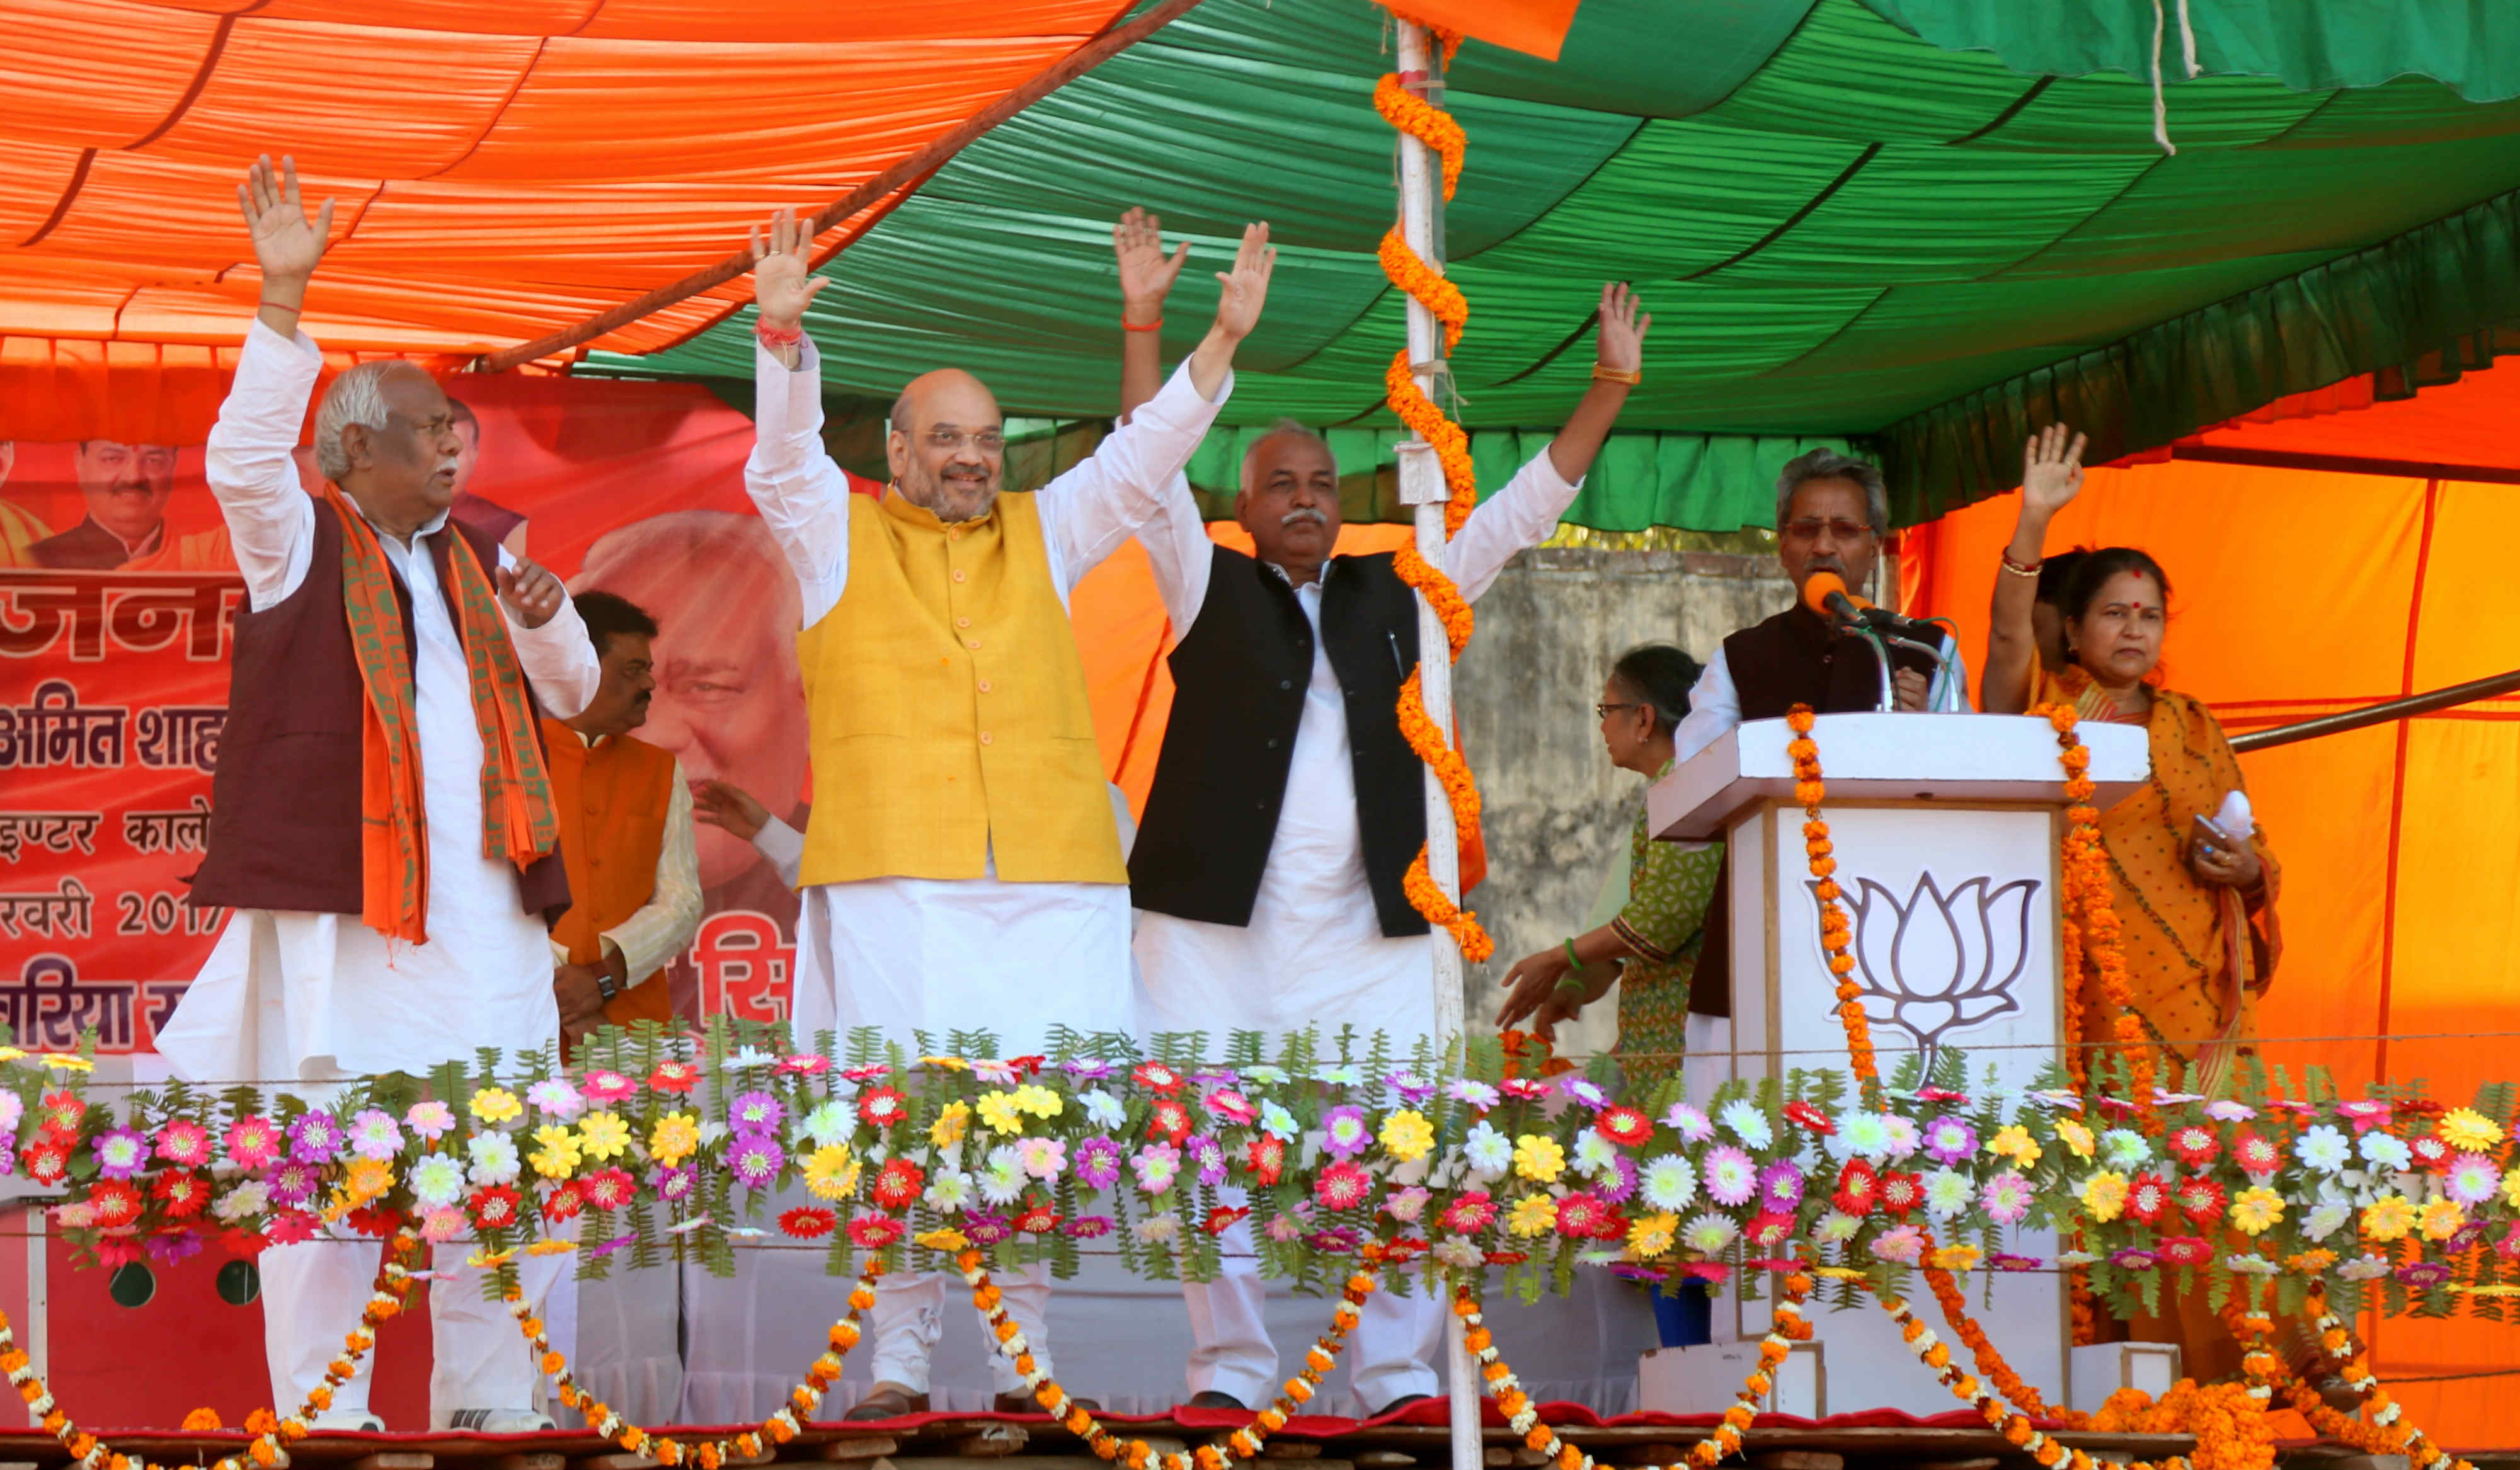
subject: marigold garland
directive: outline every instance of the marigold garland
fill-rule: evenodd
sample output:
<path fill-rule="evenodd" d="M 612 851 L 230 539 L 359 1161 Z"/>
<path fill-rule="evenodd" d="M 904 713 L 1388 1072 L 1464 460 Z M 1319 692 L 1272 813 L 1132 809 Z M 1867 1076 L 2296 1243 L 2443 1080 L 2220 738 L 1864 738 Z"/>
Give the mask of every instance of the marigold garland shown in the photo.
<path fill-rule="evenodd" d="M 1465 432 L 1419 388 L 1408 348 L 1397 350 L 1385 374 L 1386 399 L 1397 418 L 1436 453 L 1448 491 L 1444 512 L 1447 538 L 1458 532 L 1476 504 L 1475 475 Z M 1441 156 L 1443 197 L 1448 202 L 1455 194 L 1466 146 L 1465 133 L 1447 111 L 1409 90 L 1396 73 L 1385 73 L 1373 94 L 1377 111 L 1396 130 L 1418 139 Z M 1453 810 L 1457 831 L 1476 822 L 1479 801 L 1467 765 L 1426 712 L 1418 677 L 1413 673 L 1399 695 L 1399 718 L 1415 751 L 1433 769 Z M 1459 289 L 1412 247 L 1395 227 L 1383 236 L 1377 253 L 1388 278 L 1442 324 L 1446 352 L 1457 346 L 1467 320 L 1467 304 Z M 1434 879 L 1423 846 L 1404 877 L 1404 892 L 1420 914 L 1453 935 L 1464 958 L 1476 963 L 1492 957 L 1495 945 L 1475 916 L 1453 900 Z M 1474 627 L 1470 607 L 1451 579 L 1409 543 L 1394 555 L 1395 573 L 1426 600 L 1444 627 L 1451 658 L 1458 659 Z M 1459 37 L 1446 37 L 1447 61 Z"/>
<path fill-rule="evenodd" d="M 1774 1323 L 1760 1345 L 1758 1364 L 1736 1392 L 1736 1403 L 1724 1410 L 1722 1422 L 1679 1460 L 1647 1470 L 1707 1470 L 1740 1450 L 1742 1435 L 1756 1419 L 1758 1402 L 1774 1389 L 1774 1374 L 1789 1354 L 1791 1341 L 1808 1340 L 1813 1333 L 1800 1312 L 1815 1283 L 1808 1271 L 1798 1269 L 1787 1272 L 1773 1310 Z M 1519 1381 L 1498 1352 L 1469 1286 L 1457 1286 L 1453 1312 L 1464 1322 L 1464 1347 L 1479 1364 L 1484 1388 L 1526 1446 L 1556 1470 L 1597 1470 L 1598 1461 L 1579 1447 L 1566 1443 L 1539 1417 L 1536 1403 L 1520 1388 Z"/>
<path fill-rule="evenodd" d="M 2118 1048 L 2130 1067 L 2132 1098 L 2140 1126 L 2148 1133 L 2159 1132 L 2155 1094 L 2157 1061 L 2136 1011 L 2122 946 L 2122 924 L 2114 909 L 2106 853 L 2098 828 L 2098 812 L 2091 803 L 2095 787 L 2089 776 L 2090 753 L 2077 733 L 2078 713 L 2069 705 L 2053 705 L 2034 711 L 2048 718 L 2058 738 L 2060 764 L 2065 772 L 2069 828 L 2064 847 L 2063 921 L 2066 953 L 2095 968 Z M 2068 1012 L 2068 1057 L 2081 1059 L 2083 1011 L 2077 1004 Z M 2070 995 L 2083 981 L 2079 971 L 2068 971 L 2066 989 Z M 2087 1074 L 2079 1085 L 2088 1091 Z"/>
<path fill-rule="evenodd" d="M 860 1317 L 875 1305 L 875 1285 L 884 1271 L 880 1256 L 870 1255 L 848 1298 L 848 1312 L 831 1327 L 827 1346 L 784 1403 L 756 1428 L 726 1440 L 692 1442 L 654 1433 L 622 1419 L 609 1405 L 578 1389 L 565 1356 L 551 1346 L 544 1323 L 532 1315 L 519 1288 L 510 1279 L 502 1296 L 534 1353 L 538 1369 L 553 1382 L 562 1404 L 580 1412 L 591 1428 L 628 1452 L 647 1455 L 664 1466 L 695 1465 L 700 1470 L 719 1470 L 723 1464 L 758 1459 L 767 1445 L 787 1445 L 816 1413 L 831 1386 L 842 1375 L 843 1359 L 861 1339 Z"/>
<path fill-rule="evenodd" d="M 1804 808 L 1807 858 L 1821 911 L 1821 937 L 1829 969 L 1835 980 L 1836 1013 L 1846 1034 L 1851 1069 L 1858 1080 L 1865 1107 L 1877 1113 L 1885 1104 L 1861 989 L 1853 980 L 1852 926 L 1840 903 L 1843 891 L 1833 878 L 1836 868 L 1829 828 L 1820 813 L 1825 790 L 1816 743 L 1812 737 L 1815 716 L 1810 705 L 1796 704 L 1785 717 L 1795 737 L 1786 748 L 1795 768 L 1797 799 Z"/>
<path fill-rule="evenodd" d="M 1279 1397 L 1220 1445 L 1210 1444 L 1189 1451 L 1157 1451 L 1144 1439 L 1121 1440 L 1039 1367 L 1020 1327 L 1005 1311 L 1002 1293 L 991 1280 L 982 1252 L 966 1249 L 956 1261 L 972 1292 L 973 1304 L 988 1324 L 997 1351 L 1012 1361 L 1038 1403 L 1068 1431 L 1084 1440 L 1097 1456 L 1138 1470 L 1229 1470 L 1238 1459 L 1256 1459 L 1264 1446 L 1317 1391 L 1360 1318 L 1362 1304 L 1378 1288 L 1373 1267 L 1379 1260 L 1379 1246 L 1367 1247 L 1367 1265 L 1344 1282 L 1341 1302 L 1333 1311 L 1332 1332 L 1317 1339 L 1300 1375 L 1287 1381 Z"/>
<path fill-rule="evenodd" d="M 2318 1332 L 2321 1351 L 2342 1364 L 2342 1377 L 2370 1414 L 2368 1423 L 2332 1410 L 2316 1390 L 2286 1371 L 2281 1361 L 2264 1348 L 2273 1326 L 2271 1318 L 2251 1313 L 2238 1323 L 2248 1349 L 2242 1366 L 2253 1391 L 2268 1392 L 2282 1383 L 2292 1403 L 2320 1435 L 2346 1443 L 2370 1454 L 2407 1454 L 2418 1470 L 2475 1470 L 2467 1460 L 2450 1455 L 2418 1428 L 2404 1421 L 2403 1408 L 2370 1372 L 2366 1350 L 2356 1341 L 2347 1323 L 2330 1309 L 2323 1281 L 2314 1277 L 2303 1309 Z"/>
<path fill-rule="evenodd" d="M 1953 1271 L 1935 1264 L 1935 1246 L 1930 1232 L 1925 1233 L 1922 1255 L 1923 1274 L 1950 1328 L 1970 1351 L 1979 1371 L 2012 1406 L 2029 1415 L 2059 1422 L 2069 1429 L 2085 1429 L 2091 1426 L 2091 1416 L 2069 1408 L 2050 1407 L 2037 1388 L 2025 1380 L 2009 1364 L 1966 1309 L 1965 1295 Z"/>
<path fill-rule="evenodd" d="M 216 1460 L 209 1470 L 273 1470 L 290 1462 L 286 1447 L 312 1434 L 311 1419 L 331 1407 L 334 1391 L 356 1375 L 359 1362 L 373 1348 L 381 1325 L 404 1310 L 414 1280 L 405 1263 L 418 1254 L 419 1236 L 406 1225 L 392 1236 L 358 1327 L 344 1337 L 344 1351 L 328 1363 L 325 1375 L 293 1415 L 280 1420 L 257 1408 L 247 1424 L 255 1436 L 242 1451 Z M 75 1470 L 187 1470 L 117 1452 L 94 1435 L 81 1430 L 62 1411 L 26 1354 L 19 1348 L 5 1314 L 0 1314 L 0 1365 L 43 1429 L 55 1436 L 71 1456 Z"/>

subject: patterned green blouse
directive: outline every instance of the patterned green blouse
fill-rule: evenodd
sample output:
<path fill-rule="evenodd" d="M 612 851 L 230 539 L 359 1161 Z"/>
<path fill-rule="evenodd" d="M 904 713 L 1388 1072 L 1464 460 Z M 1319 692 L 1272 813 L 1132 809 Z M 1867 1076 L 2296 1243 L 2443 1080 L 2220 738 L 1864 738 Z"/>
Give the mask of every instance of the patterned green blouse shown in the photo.
<path fill-rule="evenodd" d="M 1652 840 L 1642 809 L 1633 828 L 1628 901 L 1610 926 L 1629 951 L 1619 981 L 1617 1055 L 1636 1058 L 1643 1073 L 1675 1072 L 1681 1065 L 1690 983 L 1702 945 L 1704 920 L 1725 857 L 1722 842 L 1668 842 Z"/>

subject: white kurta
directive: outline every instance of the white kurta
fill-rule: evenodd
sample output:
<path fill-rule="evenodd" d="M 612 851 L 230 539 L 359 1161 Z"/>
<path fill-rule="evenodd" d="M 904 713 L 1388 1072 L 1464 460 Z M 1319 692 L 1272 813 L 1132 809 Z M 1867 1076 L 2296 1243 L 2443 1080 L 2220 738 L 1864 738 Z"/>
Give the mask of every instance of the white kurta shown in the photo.
<path fill-rule="evenodd" d="M 253 1080 L 319 1101 L 341 1080 L 394 1069 L 418 1073 L 490 1046 L 514 1052 L 546 1045 L 558 1035 L 550 949 L 540 916 L 523 912 L 514 865 L 483 856 L 479 773 L 484 750 L 472 706 L 468 663 L 429 557 L 383 535 L 379 541 L 409 589 L 414 632 L 414 688 L 430 871 L 424 945 L 388 940 L 349 914 L 238 910 L 157 1043 L 177 1077 L 209 1085 Z M 300 588 L 312 557 L 316 504 L 299 483 L 292 454 L 323 358 L 302 333 L 292 343 L 258 322 L 250 330 L 205 458 L 205 476 L 222 510 L 252 608 L 267 610 Z M 296 1403 L 321 1376 L 369 1292 L 380 1250 L 374 1241 L 321 1238 L 266 1251 L 261 1261 L 266 1348 L 276 1402 Z M 435 1341 L 430 1412 L 441 1428 L 458 1409 L 527 1410 L 539 1382 L 503 1308 L 481 1301 L 476 1277 L 429 1293 Z M 507 622 L 522 667 L 547 710 L 563 717 L 583 709 L 601 680 L 598 659 L 577 611 L 567 603 L 538 630 Z M 554 1257 L 525 1266 L 522 1284 L 540 1311 L 572 1311 Z M 366 1412 L 370 1375 L 362 1373 L 335 1394 L 333 1422 L 355 1423 Z M 451 1247 L 435 1264 L 456 1267 L 463 1250 Z"/>

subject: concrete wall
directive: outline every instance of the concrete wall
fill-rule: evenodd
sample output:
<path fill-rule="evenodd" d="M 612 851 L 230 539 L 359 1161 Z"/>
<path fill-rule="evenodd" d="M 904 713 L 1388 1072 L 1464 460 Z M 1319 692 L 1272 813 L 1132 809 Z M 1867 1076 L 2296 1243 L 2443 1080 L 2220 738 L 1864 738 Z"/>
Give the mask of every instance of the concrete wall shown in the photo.
<path fill-rule="evenodd" d="M 1481 1030 L 1503 998 L 1496 984 L 1515 958 L 1558 942 L 1581 924 L 1613 857 L 1628 839 L 1644 785 L 1639 778 L 1609 765 L 1592 707 L 1618 652 L 1643 642 L 1674 642 L 1703 662 L 1726 635 L 1788 606 L 1792 592 L 1773 558 L 1708 553 L 1545 548 L 1522 554 L 1476 605 L 1477 628 L 1458 669 L 1456 688 L 1463 744 L 1483 794 L 1488 876 L 1470 902 L 1497 942 L 1496 958 L 1470 969 L 1467 1002 L 1471 1026 Z"/>

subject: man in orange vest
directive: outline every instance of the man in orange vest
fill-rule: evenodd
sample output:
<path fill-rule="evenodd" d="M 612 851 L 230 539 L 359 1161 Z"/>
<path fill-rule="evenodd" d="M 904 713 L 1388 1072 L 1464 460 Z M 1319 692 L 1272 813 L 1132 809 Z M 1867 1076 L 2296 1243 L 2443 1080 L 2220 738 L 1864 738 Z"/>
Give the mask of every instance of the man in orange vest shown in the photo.
<path fill-rule="evenodd" d="M 658 625 L 637 605 L 608 592 L 583 592 L 573 599 L 600 657 L 601 681 L 593 701 L 568 720 L 544 718 L 544 734 L 572 904 L 553 926 L 554 987 L 564 1044 L 571 1046 L 596 1026 L 672 1020 L 665 966 L 692 942 L 701 916 L 691 795 L 675 756 L 629 735 L 647 720 L 654 685 L 651 649 Z"/>

